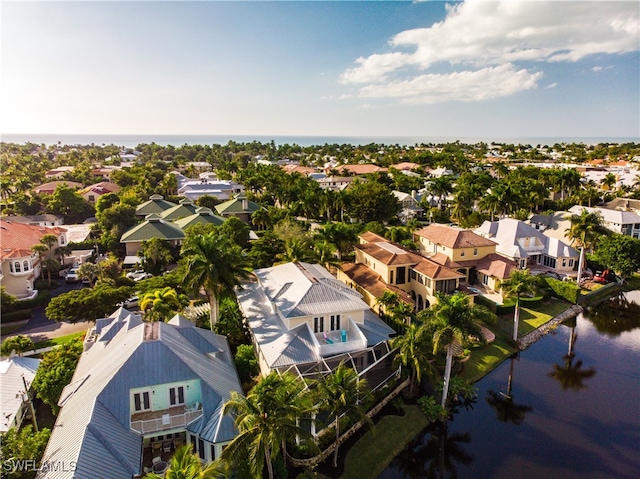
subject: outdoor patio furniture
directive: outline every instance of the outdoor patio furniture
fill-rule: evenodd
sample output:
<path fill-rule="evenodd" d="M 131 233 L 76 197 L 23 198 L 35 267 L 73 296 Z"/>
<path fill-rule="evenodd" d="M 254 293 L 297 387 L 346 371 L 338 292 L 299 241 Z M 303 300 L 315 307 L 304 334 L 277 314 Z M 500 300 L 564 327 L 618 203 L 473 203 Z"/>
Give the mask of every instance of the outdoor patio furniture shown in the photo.
<path fill-rule="evenodd" d="M 173 441 L 174 448 L 176 449 L 180 447 L 183 443 L 183 440 L 180 438 L 175 438 Z"/>
<path fill-rule="evenodd" d="M 153 457 L 152 462 L 152 463 L 154 466 L 160 462 L 162 462 L 162 458 L 159 456 L 155 457 Z"/>
<path fill-rule="evenodd" d="M 162 444 L 159 442 L 152 442 L 151 446 L 152 448 L 152 453 L 160 453 L 162 448 Z"/>
<path fill-rule="evenodd" d="M 165 453 L 169 453 L 171 451 L 171 447 L 172 443 L 171 441 L 167 441 L 165 442 L 164 442 L 162 446 L 163 446 L 163 450 Z"/>
<path fill-rule="evenodd" d="M 343 342 L 347 342 L 347 332 L 346 330 L 342 330 L 341 333 L 341 341 Z"/>

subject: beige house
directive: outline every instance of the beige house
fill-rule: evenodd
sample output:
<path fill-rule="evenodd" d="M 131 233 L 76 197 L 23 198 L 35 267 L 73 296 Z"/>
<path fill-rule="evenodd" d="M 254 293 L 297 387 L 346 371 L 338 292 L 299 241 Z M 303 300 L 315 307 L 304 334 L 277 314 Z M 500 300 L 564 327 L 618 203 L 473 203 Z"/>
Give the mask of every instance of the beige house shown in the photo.
<path fill-rule="evenodd" d="M 421 253 L 435 262 L 456 270 L 465 276 L 464 280 L 471 285 L 481 284 L 490 291 L 500 291 L 500 281 L 509 278 L 511 271 L 517 268 L 516 262 L 496 253 L 497 243 L 490 239 L 485 238 L 469 230 L 441 224 L 432 224 L 414 233 L 414 238 L 420 249 Z"/>
<path fill-rule="evenodd" d="M 418 311 L 425 309 L 437 301 L 436 292 L 451 294 L 460 288 L 460 281 L 464 279 L 465 275 L 455 270 L 424 257 L 371 232 L 360 235 L 360 244 L 355 246 L 355 263 L 343 263 L 342 271 L 338 271 L 338 277 L 349 286 L 367 292 L 363 295 L 369 302 L 370 306 L 374 307 L 377 299 L 386 289 L 393 291 L 401 291 L 403 298 L 413 304 Z"/>
<path fill-rule="evenodd" d="M 4 287 L 7 293 L 19 299 L 28 299 L 37 296 L 37 290 L 34 290 L 34 282 L 39 277 L 41 269 L 40 259 L 37 254 L 32 251 L 33 246 L 40 243 L 40 239 L 47 234 L 54 234 L 57 238 L 57 242 L 51 246 L 52 257 L 57 247 L 67 245 L 68 242 L 65 229 L 60 227 L 46 227 L 17 223 L 1 219 L 0 224 L 0 238 L 1 242 L 0 255 L 1 268 L 0 273 L 0 286 Z"/>

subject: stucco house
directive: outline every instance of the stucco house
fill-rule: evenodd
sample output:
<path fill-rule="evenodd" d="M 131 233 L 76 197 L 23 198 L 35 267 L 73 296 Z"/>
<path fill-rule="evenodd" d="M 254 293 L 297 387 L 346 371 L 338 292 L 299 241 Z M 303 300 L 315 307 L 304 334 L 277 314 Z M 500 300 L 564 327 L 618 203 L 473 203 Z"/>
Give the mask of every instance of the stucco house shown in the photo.
<path fill-rule="evenodd" d="M 232 416 L 222 415 L 222 409 L 232 390 L 243 394 L 226 338 L 196 326 L 180 315 L 167 322 L 143 322 L 140 316 L 121 308 L 108 317 L 99 319 L 86 335 L 83 352 L 70 384 L 64 388 L 59 401 L 61 408 L 42 459 L 45 464 L 68 465 L 54 470 L 43 470 L 37 475 L 38 479 L 89 478 L 129 479 L 140 477 L 152 468 L 154 456 L 165 464 L 180 444 L 190 444 L 203 462 L 207 463 L 220 456 L 222 448 L 237 435 Z"/>
<path fill-rule="evenodd" d="M 343 263 L 342 270 L 338 272 L 338 278 L 347 284 L 361 292 L 371 307 L 376 307 L 378 297 L 387 289 L 397 292 L 402 291 L 401 298 L 414 305 L 416 310 L 420 311 L 437 302 L 436 291 L 451 294 L 460 288 L 460 281 L 466 278 L 464 274 L 422 256 L 371 232 L 360 235 L 360 244 L 355 246 L 355 263 Z"/>
<path fill-rule="evenodd" d="M 572 276 L 577 274 L 575 270 L 579 259 L 579 253 L 567 243 L 559 239 L 546 236 L 538 230 L 522 221 L 511 218 L 505 218 L 498 221 L 486 221 L 478 228 L 473 231 L 482 237 L 490 239 L 497 243 L 496 252 L 501 255 L 515 261 L 520 269 L 528 268 L 533 271 L 553 271 L 557 273 Z"/>
<path fill-rule="evenodd" d="M 0 260 L 1 264 L 0 277 L 0 285 L 4 287 L 7 293 L 21 299 L 27 299 L 37 296 L 37 292 L 34 288 L 34 281 L 39 277 L 41 268 L 40 259 L 37 254 L 32 251 L 33 246 L 40 243 L 41 238 L 45 235 L 52 234 L 56 236 L 57 242 L 51 246 L 51 254 L 53 255 L 57 247 L 68 245 L 66 229 L 61 227 L 52 227 L 38 226 L 12 222 L 5 219 L 0 219 Z"/>
<path fill-rule="evenodd" d="M 388 342 L 394 331 L 372 312 L 359 293 L 335 278 L 321 265 L 298 262 L 279 265 L 253 271 L 255 280 L 246 282 L 236 292 L 240 307 L 246 318 L 256 351 L 261 373 L 265 375 L 274 370 L 282 372 L 288 371 L 302 378 L 318 378 L 336 368 L 343 361 L 368 380 L 371 387 L 376 386 L 396 373 L 392 365 L 393 354 Z"/>
<path fill-rule="evenodd" d="M 471 285 L 481 284 L 490 291 L 500 291 L 500 282 L 508 278 L 513 270 L 517 268 L 516 261 L 497 254 L 496 249 L 498 244 L 494 241 L 483 237 L 469 230 L 447 225 L 434 223 L 415 232 L 414 238 L 420 249 L 421 254 L 438 263 L 464 274 L 464 280 Z"/>
<path fill-rule="evenodd" d="M 100 197 L 107 194 L 113 193 L 117 193 L 120 191 L 120 187 L 114 183 L 104 181 L 86 187 L 78 191 L 78 194 L 84 198 L 88 203 L 95 204 Z"/>

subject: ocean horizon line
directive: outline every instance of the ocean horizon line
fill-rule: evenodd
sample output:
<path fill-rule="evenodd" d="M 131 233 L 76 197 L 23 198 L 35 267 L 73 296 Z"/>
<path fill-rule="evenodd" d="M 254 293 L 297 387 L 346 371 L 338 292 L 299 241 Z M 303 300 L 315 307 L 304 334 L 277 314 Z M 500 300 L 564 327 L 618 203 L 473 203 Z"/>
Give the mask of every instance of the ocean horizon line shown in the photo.
<path fill-rule="evenodd" d="M 273 142 L 278 145 L 290 144 L 305 147 L 338 144 L 364 145 L 373 143 L 378 144 L 409 146 L 424 144 L 442 144 L 459 142 L 464 144 L 491 143 L 540 146 L 559 144 L 579 144 L 594 145 L 602 143 L 640 143 L 640 137 L 568 137 L 544 137 L 540 136 L 524 137 L 500 137 L 490 138 L 482 136 L 477 137 L 467 136 L 421 136 L 409 135 L 403 136 L 387 135 L 258 135 L 244 134 L 238 135 L 192 134 L 70 134 L 2 133 L 0 137 L 1 142 L 24 144 L 31 143 L 50 145 L 60 144 L 69 145 L 113 145 L 131 149 L 138 145 L 155 143 L 161 146 L 175 146 L 213 144 L 224 145 L 232 141 L 239 143 L 250 143 L 254 141 L 265 143 Z"/>

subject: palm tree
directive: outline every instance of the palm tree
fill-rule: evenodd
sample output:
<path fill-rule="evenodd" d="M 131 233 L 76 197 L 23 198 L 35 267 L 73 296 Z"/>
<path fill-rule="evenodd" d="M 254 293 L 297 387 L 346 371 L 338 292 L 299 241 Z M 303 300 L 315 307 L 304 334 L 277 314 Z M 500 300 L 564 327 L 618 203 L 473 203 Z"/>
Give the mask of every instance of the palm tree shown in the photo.
<path fill-rule="evenodd" d="M 492 193 L 488 193 L 480 199 L 479 203 L 479 207 L 484 211 L 488 211 L 490 214 L 490 219 L 493 223 L 494 220 L 494 216 L 499 209 L 501 204 L 500 200 L 496 194 Z"/>
<path fill-rule="evenodd" d="M 140 308 L 143 312 L 147 321 L 165 321 L 181 311 L 184 306 L 176 290 L 170 287 L 166 287 L 161 290 L 157 290 L 146 293 L 142 298 L 140 304 Z"/>
<path fill-rule="evenodd" d="M 333 466 L 337 467 L 340 433 L 340 422 L 339 420 L 342 415 L 354 415 L 360 420 L 367 420 L 360 402 L 367 392 L 368 388 L 366 380 L 359 377 L 355 370 L 346 366 L 341 362 L 339 366 L 317 383 L 317 396 L 321 404 L 320 408 L 328 412 L 330 416 L 335 417 L 335 426 L 336 440 L 333 461 Z"/>
<path fill-rule="evenodd" d="M 486 308 L 475 304 L 470 306 L 467 294 L 460 292 L 451 295 L 437 293 L 438 302 L 425 311 L 424 315 L 427 321 L 427 325 L 433 336 L 433 354 L 437 354 L 442 349 L 446 349 L 446 362 L 441 407 L 445 408 L 451 373 L 454 346 L 456 342 L 463 345 L 473 341 L 485 344 L 485 339 L 478 321 L 483 321 L 489 323 L 495 323 L 496 319 L 495 315 Z"/>
<path fill-rule="evenodd" d="M 337 248 L 332 244 L 326 241 L 322 241 L 314 244 L 313 249 L 314 254 L 315 253 L 317 262 L 324 266 L 327 270 L 331 270 L 333 268 L 340 268 L 341 264 L 340 259 L 336 256 Z"/>
<path fill-rule="evenodd" d="M 71 254 L 73 250 L 72 246 L 66 245 L 64 246 L 60 246 L 55 249 L 55 254 L 60 256 L 60 262 L 64 267 L 64 262 L 65 256 L 67 256 Z"/>
<path fill-rule="evenodd" d="M 229 477 L 229 473 L 227 465 L 221 461 L 217 460 L 205 465 L 201 461 L 197 453 L 193 452 L 191 445 L 183 445 L 176 450 L 171 460 L 169 467 L 163 475 L 152 473 L 147 474 L 144 478 L 151 479 L 216 479 Z"/>
<path fill-rule="evenodd" d="M 381 314 L 389 315 L 390 312 L 392 312 L 393 308 L 399 304 L 401 300 L 399 294 L 396 292 L 391 291 L 387 289 L 383 293 L 382 295 L 377 298 L 376 302 L 378 306 L 378 313 Z"/>
<path fill-rule="evenodd" d="M 202 287 L 210 303 L 210 325 L 212 329 L 218 318 L 219 298 L 224 291 L 232 291 L 234 287 L 239 285 L 242 280 L 248 278 L 250 274 L 248 267 L 249 263 L 247 257 L 240 247 L 229 239 L 214 232 L 204 235 L 188 237 L 183 245 L 181 253 L 184 261 L 184 274 L 182 280 L 183 286 L 194 292 L 198 292 Z"/>
<path fill-rule="evenodd" d="M 571 224 L 570 229 L 566 230 L 568 238 L 575 241 L 581 247 L 578 270 L 577 283 L 580 284 L 584 266 L 586 249 L 590 249 L 593 245 L 599 235 L 608 233 L 603 224 L 602 216 L 597 212 L 591 213 L 584 208 L 580 214 L 571 216 Z"/>
<path fill-rule="evenodd" d="M 305 385 L 289 374 L 280 375 L 276 370 L 265 377 L 245 396 L 232 390 L 230 399 L 223 405 L 223 413 L 235 415 L 235 425 L 240 433 L 223 451 L 222 458 L 233 462 L 248 461 L 251 472 L 256 477 L 261 477 L 266 463 L 269 478 L 273 479 L 273 469 L 272 462 L 280 453 L 286 439 L 302 435 L 309 437 L 309 433 L 297 425 L 297 419 L 312 412 L 310 396 L 304 389 Z"/>
<path fill-rule="evenodd" d="M 611 190 L 616 183 L 617 181 L 616 175 L 612 173 L 607 173 L 603 178 L 601 181 L 602 188 L 607 190 Z"/>
<path fill-rule="evenodd" d="M 41 243 L 36 243 L 38 244 L 33 245 L 31 249 L 34 252 L 38 255 L 40 266 L 40 279 L 43 280 L 44 278 L 44 267 L 43 260 L 44 256 L 48 251 L 48 247 L 45 245 Z"/>
<path fill-rule="evenodd" d="M 534 294 L 536 291 L 536 279 L 530 273 L 528 269 L 523 270 L 514 270 L 511 274 L 509 279 L 502 282 L 501 287 L 505 296 L 515 298 L 514 322 L 513 337 L 513 341 L 517 341 L 518 337 L 518 328 L 520 313 L 520 297 L 526 294 Z"/>
<path fill-rule="evenodd" d="M 408 368 L 411 372 L 409 394 L 413 397 L 416 384 L 420 384 L 424 370 L 429 367 L 430 359 L 429 353 L 431 349 L 430 339 L 428 330 L 422 325 L 413 322 L 406 327 L 403 335 L 393 338 L 390 343 L 391 347 L 397 350 L 395 358 L 404 368 Z"/>

